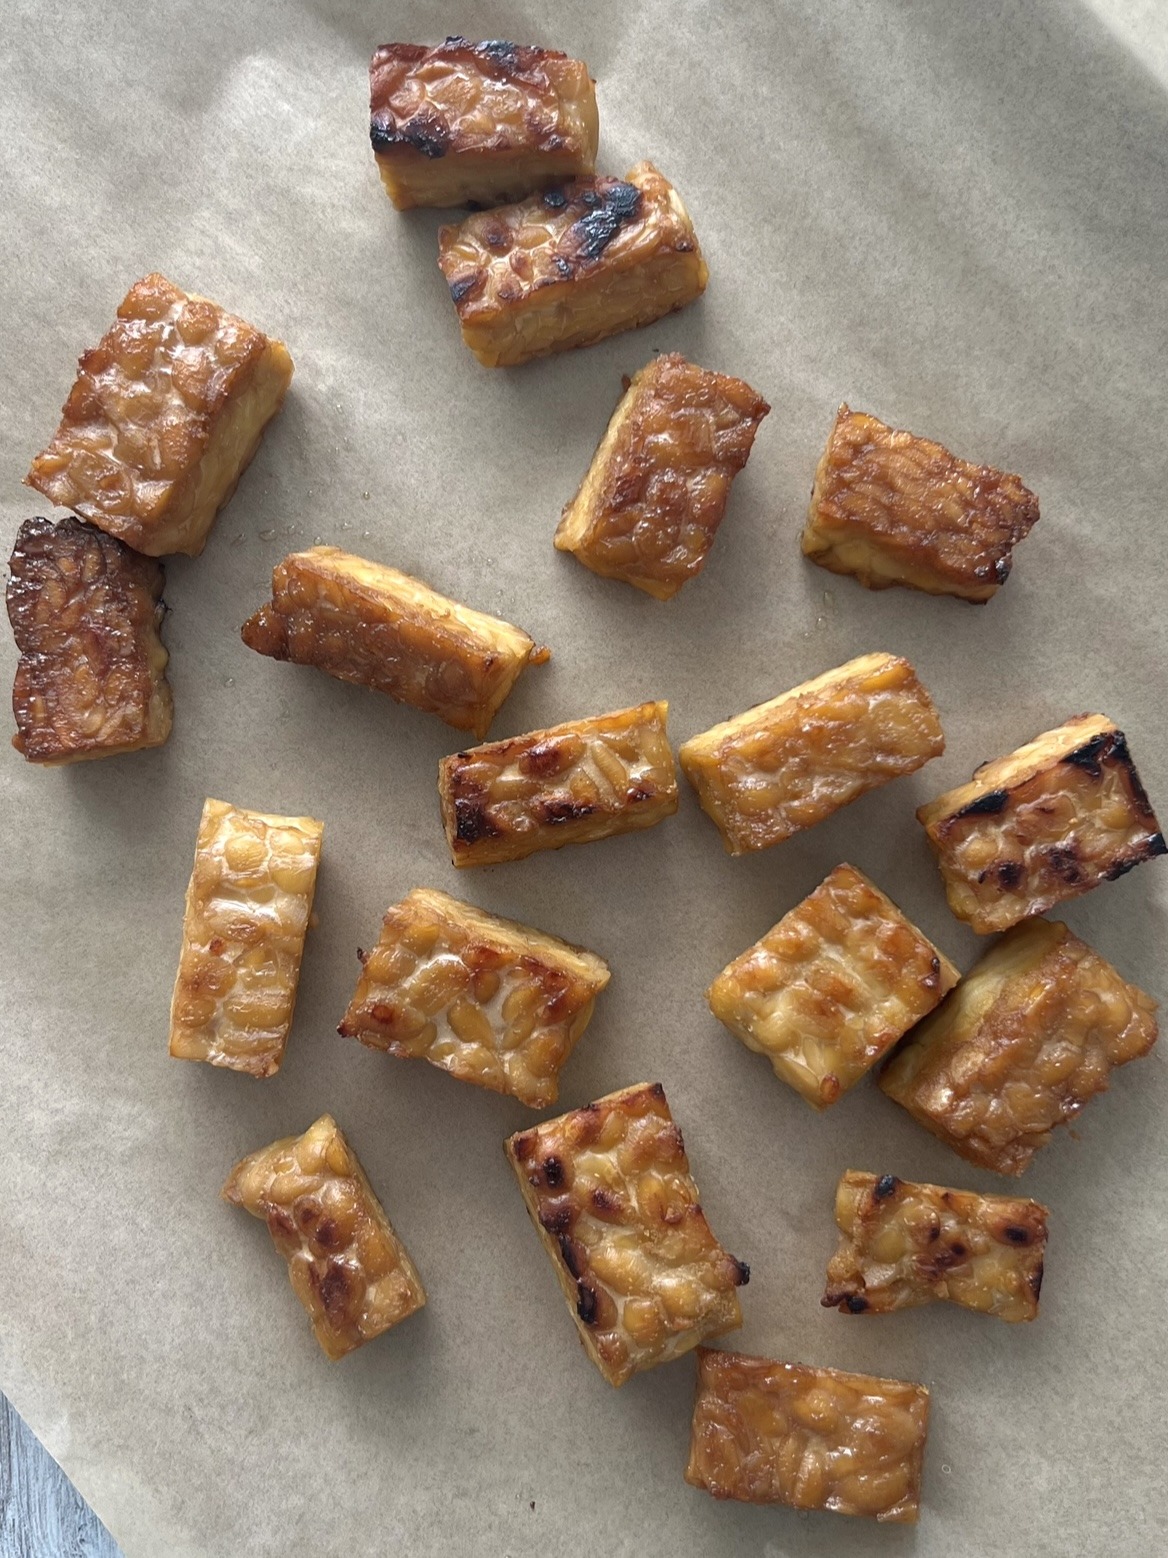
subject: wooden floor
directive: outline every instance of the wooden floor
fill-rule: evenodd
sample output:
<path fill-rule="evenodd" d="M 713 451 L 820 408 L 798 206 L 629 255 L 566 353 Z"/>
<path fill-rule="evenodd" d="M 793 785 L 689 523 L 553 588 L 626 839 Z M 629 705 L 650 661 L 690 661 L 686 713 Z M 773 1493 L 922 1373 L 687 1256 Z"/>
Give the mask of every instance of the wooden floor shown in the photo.
<path fill-rule="evenodd" d="M 121 1558 L 120 1549 L 60 1469 L 0 1393 L 0 1558 Z"/>

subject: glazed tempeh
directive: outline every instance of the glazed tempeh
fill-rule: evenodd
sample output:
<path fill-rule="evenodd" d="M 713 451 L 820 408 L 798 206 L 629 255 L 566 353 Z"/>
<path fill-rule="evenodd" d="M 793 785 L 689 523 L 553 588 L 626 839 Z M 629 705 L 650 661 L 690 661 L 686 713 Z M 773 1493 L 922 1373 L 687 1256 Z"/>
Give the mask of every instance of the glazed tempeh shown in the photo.
<path fill-rule="evenodd" d="M 929 1392 L 923 1385 L 701 1348 L 686 1481 L 718 1498 L 875 1518 L 881 1521 L 914 1522 L 918 1519 L 923 1457 L 929 1417 Z"/>
<path fill-rule="evenodd" d="M 601 576 L 620 579 L 664 601 L 701 571 L 722 521 L 734 477 L 747 462 L 760 421 L 771 408 L 744 380 L 697 367 L 675 353 L 655 358 L 634 376 L 619 404 L 577 494 L 565 508 L 554 540 L 557 548 L 574 554 L 585 566 Z"/>
<path fill-rule="evenodd" d="M 1036 919 L 1009 930 L 918 1028 L 885 1068 L 879 1085 L 920 1123 L 970 1162 L 1006 1175 L 1020 1175 L 1057 1126 L 1072 1120 L 1092 1097 L 1107 1089 L 1111 1070 L 1149 1052 L 1157 1038 L 1156 1003 L 1060 923 Z"/>
<path fill-rule="evenodd" d="M 254 614 L 241 630 L 246 645 L 273 658 L 316 667 L 340 679 L 373 688 L 481 738 L 526 665 L 544 663 L 551 655 L 520 628 L 444 597 L 410 576 L 325 545 L 287 556 L 273 571 L 273 600 Z"/>
<path fill-rule="evenodd" d="M 706 993 L 713 1014 L 751 1049 L 768 1057 L 776 1073 L 817 1109 L 831 1105 L 889 1051 L 912 1026 L 935 1007 L 959 978 L 958 971 L 864 874 L 843 863 L 760 940 L 725 968 Z"/>
<path fill-rule="evenodd" d="M 375 51 L 370 66 L 370 137 L 382 181 L 395 207 L 477 205 L 519 200 L 558 181 L 593 171 L 598 137 L 598 119 L 594 87 L 586 65 L 559 52 L 496 40 L 474 43 L 454 35 L 438 45 L 388 44 Z"/>
<path fill-rule="evenodd" d="M 398 1057 L 420 1057 L 463 1080 L 514 1096 L 534 1108 L 556 1102 L 560 1071 L 590 1019 L 595 999 L 611 979 L 608 967 L 599 957 L 540 931 L 488 913 L 438 891 L 417 889 L 387 911 L 376 948 L 362 956 L 363 973 L 338 1032 Z"/>
<path fill-rule="evenodd" d="M 892 428 L 870 415 L 853 412 L 842 405 L 817 470 L 802 545 L 805 555 L 833 572 L 852 575 L 871 590 L 901 585 L 983 604 L 1010 576 L 1013 547 L 1025 538 L 1039 517 L 1038 500 L 1015 475 L 958 459 L 937 442 Z"/>
<path fill-rule="evenodd" d="M 583 1108 L 514 1135 L 504 1144 L 531 1216 L 550 1257 L 588 1353 L 609 1383 L 618 1387 L 638 1371 L 663 1363 L 742 1324 L 737 1288 L 749 1280 L 749 1269 L 726 1252 L 714 1238 L 700 1205 L 681 1136 L 659 1084 L 646 1084 L 621 1090 Z"/>
<path fill-rule="evenodd" d="M 260 1077 L 272 1076 L 280 1067 L 293 1015 L 304 943 L 310 918 L 324 825 L 312 818 L 261 814 L 209 798 L 204 805 L 186 902 L 182 950 L 171 1010 L 170 1054 L 176 1058 L 203 1061 Z"/>
<path fill-rule="evenodd" d="M 768 847 L 820 822 L 867 791 L 916 770 L 945 749 L 937 711 L 908 661 L 885 653 L 864 655 L 687 740 L 680 748 L 679 759 L 704 808 L 721 831 L 726 848 L 733 855 Z"/>
<path fill-rule="evenodd" d="M 84 353 L 54 440 L 34 461 L 26 481 L 56 504 L 69 508 L 141 552 L 154 556 L 175 553 L 200 554 L 218 510 L 226 503 L 257 448 L 265 425 L 278 412 L 292 377 L 292 362 L 284 345 L 205 298 L 183 292 L 159 274 L 137 281 L 120 305 L 117 320 L 96 348 Z"/>
<path fill-rule="evenodd" d="M 647 324 L 690 303 L 704 291 L 709 276 L 689 216 L 676 191 L 651 163 L 641 162 L 623 180 L 598 176 L 581 178 L 520 203 L 469 217 L 460 225 L 440 229 L 439 262 L 456 307 L 464 341 L 486 367 L 518 365 L 542 354 L 591 344 L 617 332 Z"/>
<path fill-rule="evenodd" d="M 1033 1200 L 979 1194 L 848 1170 L 836 1189 L 835 1218 L 842 1238 L 827 1268 L 827 1288 L 821 1304 L 848 1314 L 880 1314 L 942 1300 L 1010 1322 L 1030 1321 L 1037 1317 L 1047 1234 L 1048 1209 Z"/>
<path fill-rule="evenodd" d="M 266 1222 L 276 1248 L 287 1261 L 292 1288 L 310 1316 L 315 1337 L 328 1357 L 335 1361 L 404 1320 L 427 1302 L 419 1275 L 375 1195 L 356 1156 L 333 1119 L 324 1114 L 302 1136 L 284 1138 L 236 1163 L 223 1189 L 223 1198 Z"/>
<path fill-rule="evenodd" d="M 169 658 L 158 634 L 165 609 L 161 600 L 164 578 L 162 565 L 133 551 L 114 538 L 69 516 L 55 525 L 40 517 L 21 524 L 11 556 L 6 598 L 8 615 L 20 655 L 11 699 L 18 730 L 11 743 L 30 763 L 51 766 L 120 754 L 163 744 L 171 732 L 174 699 L 164 673 Z"/>
<path fill-rule="evenodd" d="M 572 722 L 470 749 L 443 759 L 439 765 L 439 789 L 444 823 L 454 865 L 462 867 L 522 859 L 532 853 L 651 827 L 678 810 L 678 793 L 673 757 L 666 730 L 668 703 L 661 701 Z"/>
<path fill-rule="evenodd" d="M 972 781 L 921 807 L 917 813 L 937 857 L 952 912 L 979 933 L 999 931 L 1124 874 L 1138 864 L 1166 852 L 1165 840 L 1133 763 L 1123 733 L 1104 715 L 1081 715 L 1015 751 L 978 769 Z"/>

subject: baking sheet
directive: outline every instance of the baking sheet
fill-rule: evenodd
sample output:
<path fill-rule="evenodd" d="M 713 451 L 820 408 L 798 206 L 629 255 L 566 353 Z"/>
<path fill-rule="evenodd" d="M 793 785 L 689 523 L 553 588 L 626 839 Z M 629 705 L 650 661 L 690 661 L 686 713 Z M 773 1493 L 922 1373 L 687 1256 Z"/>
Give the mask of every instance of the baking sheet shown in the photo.
<path fill-rule="evenodd" d="M 1153 799 L 1168 807 L 1163 537 L 1168 143 L 1164 11 L 1142 5 L 872 3 L 366 5 L 354 3 L 18 4 L 6 7 L 0 154 L 8 200 L 3 276 L 3 541 L 44 504 L 18 483 L 53 428 L 79 351 L 96 342 L 131 280 L 155 267 L 285 338 L 298 366 L 293 392 L 200 559 L 167 566 L 176 731 L 160 751 L 48 773 L 0 756 L 0 1110 L 5 1229 L 0 1265 L 0 1383 L 133 1558 L 281 1553 L 938 1554 L 1160 1554 L 1167 1370 L 1162 1343 L 1168 1165 L 1164 1055 L 1136 1064 L 1037 1160 L 1021 1187 L 1054 1209 L 1042 1319 L 1014 1329 L 944 1306 L 865 1323 L 819 1308 L 836 1176 L 848 1166 L 995 1190 L 867 1084 L 821 1119 L 713 1021 L 700 994 L 711 976 L 845 857 L 869 872 L 965 968 L 977 942 L 950 917 L 912 810 L 987 758 L 1086 708 L 1122 723 Z M 585 1358 L 499 1147 L 530 1116 L 520 1105 L 343 1041 L 333 1033 L 386 904 L 426 883 L 595 947 L 615 976 L 562 1080 L 565 1107 L 646 1078 L 664 1081 L 716 1233 L 754 1268 L 735 1347 L 928 1382 L 934 1406 L 920 1532 L 716 1503 L 682 1483 L 694 1365 L 687 1358 L 612 1391 Z M 521 679 L 495 735 L 666 695 L 675 740 L 862 651 L 909 655 L 941 707 L 945 757 L 775 850 L 731 861 L 688 790 L 678 816 L 652 832 L 471 874 L 450 868 L 436 810 L 435 763 L 458 739 L 433 718 L 246 651 L 237 634 L 282 554 L 319 538 L 391 562 L 551 643 L 555 659 Z M 605 170 L 652 156 L 687 198 L 713 277 L 700 304 L 647 330 L 513 372 L 483 371 L 463 348 L 435 260 L 436 213 L 395 214 L 378 184 L 366 137 L 366 64 L 374 44 L 456 31 L 555 44 L 587 59 L 598 79 Z M 774 403 L 705 574 L 667 605 L 590 575 L 550 539 L 619 394 L 619 379 L 665 348 L 745 377 Z M 840 399 L 1022 473 L 1044 512 L 1004 592 L 984 610 L 898 591 L 872 595 L 801 561 L 796 540 L 815 462 Z M 196 824 L 204 795 L 326 820 L 323 864 L 295 1025 L 282 1072 L 267 1083 L 167 1059 L 167 1013 Z M 321 1356 L 263 1228 L 216 1199 L 235 1158 L 330 1109 L 348 1132 L 428 1285 L 426 1311 L 336 1367 Z M 1161 998 L 1168 872 L 1160 862 L 1066 907 L 1071 926 Z"/>

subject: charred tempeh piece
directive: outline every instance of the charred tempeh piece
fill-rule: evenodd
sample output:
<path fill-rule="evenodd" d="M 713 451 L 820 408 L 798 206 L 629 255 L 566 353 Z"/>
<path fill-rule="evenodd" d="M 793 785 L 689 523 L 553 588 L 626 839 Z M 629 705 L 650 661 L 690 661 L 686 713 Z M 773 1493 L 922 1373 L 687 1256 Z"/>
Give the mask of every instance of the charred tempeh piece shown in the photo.
<path fill-rule="evenodd" d="M 34 461 L 25 482 L 141 552 L 152 556 L 201 553 L 218 510 L 227 502 L 258 446 L 265 425 L 280 408 L 294 369 L 285 346 L 207 299 L 184 292 L 157 273 L 137 281 L 119 307 L 117 320 L 95 349 L 85 352 L 52 443 Z"/>
<path fill-rule="evenodd" d="M 655 358 L 634 376 L 619 404 L 577 494 L 565 508 L 554 542 L 600 576 L 620 579 L 659 599 L 669 599 L 703 568 L 723 518 L 734 477 L 746 465 L 760 421 L 771 407 L 742 380 L 695 366 L 676 353 Z"/>
<path fill-rule="evenodd" d="M 840 409 L 816 474 L 802 545 L 805 556 L 834 572 L 852 575 L 871 590 L 900 584 L 933 594 L 953 595 L 978 604 L 986 602 L 1009 577 L 1014 546 L 1024 539 L 1039 517 L 1039 502 L 1016 475 L 958 459 L 937 442 L 892 428 L 870 415 L 853 412 L 845 404 Z"/>
<path fill-rule="evenodd" d="M 583 1108 L 514 1135 L 504 1144 L 531 1216 L 575 1318 L 585 1349 L 610 1384 L 620 1386 L 635 1373 L 669 1360 L 742 1324 L 737 1288 L 749 1280 L 749 1269 L 719 1246 L 702 1211 L 681 1136 L 659 1083 L 623 1089 Z"/>
<path fill-rule="evenodd" d="M 331 1116 L 323 1115 L 300 1137 L 283 1138 L 239 1161 L 222 1189 L 223 1198 L 266 1222 L 276 1248 L 287 1261 L 292 1288 L 311 1318 L 314 1335 L 328 1357 L 335 1361 L 404 1320 L 425 1304 L 426 1296 L 419 1275 L 375 1195 L 356 1156 Z"/>
<path fill-rule="evenodd" d="M 1034 919 L 1012 929 L 996 943 L 888 1062 L 879 1086 L 927 1129 L 969 1161 L 1002 1174 L 1020 1176 L 1057 1126 L 1073 1119 L 1090 1099 L 1108 1088 L 1111 1070 L 1149 1052 L 1157 1038 L 1156 1003 L 1059 922 Z"/>
<path fill-rule="evenodd" d="M 439 236 L 439 261 L 458 314 L 464 341 L 486 367 L 518 365 L 542 354 L 591 344 L 617 332 L 647 324 L 690 303 L 704 291 L 709 276 L 689 216 L 676 191 L 651 163 L 641 162 L 623 180 L 599 176 L 580 178 L 519 203 L 467 218 L 461 225 L 442 227 Z"/>
<path fill-rule="evenodd" d="M 370 138 L 383 185 L 396 207 L 480 205 L 519 200 L 558 181 L 593 171 L 598 137 L 598 116 L 593 83 L 586 65 L 557 51 L 496 40 L 474 43 L 454 35 L 436 46 L 397 43 L 381 46 L 373 55 L 370 68 Z"/>
<path fill-rule="evenodd" d="M 686 1481 L 718 1498 L 869 1517 L 891 1522 L 918 1521 L 923 1457 L 929 1417 L 929 1392 L 923 1385 L 701 1348 Z"/>
<path fill-rule="evenodd" d="M 273 571 L 272 599 L 244 624 L 241 637 L 250 648 L 273 658 L 316 667 L 339 679 L 367 686 L 482 737 L 526 665 L 545 663 L 551 654 L 518 627 L 444 597 L 409 575 L 325 545 L 287 556 Z"/>
<path fill-rule="evenodd" d="M 11 743 L 30 762 L 48 767 L 159 746 L 170 736 L 174 701 L 164 672 L 169 658 L 160 638 L 164 573 L 161 564 L 137 554 L 116 539 L 67 516 L 55 526 L 45 518 L 28 519 L 20 526 L 9 562 L 6 604 L 20 658 L 15 674 L 12 703 L 18 730 Z"/>
<path fill-rule="evenodd" d="M 203 1061 L 260 1077 L 272 1076 L 280 1067 L 293 1015 L 304 943 L 310 917 L 324 825 L 312 818 L 261 814 L 209 798 L 204 805 L 186 900 L 182 950 L 171 1010 L 170 1055 L 182 1059 Z"/>
<path fill-rule="evenodd" d="M 944 739 L 933 703 L 907 660 L 878 652 L 859 657 L 684 742 L 679 753 L 681 765 L 732 855 L 766 848 L 820 822 L 867 791 L 916 770 L 944 750 Z"/>
<path fill-rule="evenodd" d="M 848 1314 L 880 1314 L 942 1300 L 1010 1322 L 1031 1321 L 1038 1315 L 1049 1209 L 1030 1199 L 991 1196 L 848 1170 L 841 1178 L 836 1192 L 835 1217 L 841 1236 L 836 1254 L 830 1259 L 823 1305 Z"/>
<path fill-rule="evenodd" d="M 1105 715 L 1081 715 L 977 771 L 972 781 L 937 798 L 916 811 L 939 863 L 951 910 L 980 934 L 1001 930 L 1126 873 L 1136 865 L 1166 852 L 1165 840 L 1129 753 L 1125 736 Z"/>

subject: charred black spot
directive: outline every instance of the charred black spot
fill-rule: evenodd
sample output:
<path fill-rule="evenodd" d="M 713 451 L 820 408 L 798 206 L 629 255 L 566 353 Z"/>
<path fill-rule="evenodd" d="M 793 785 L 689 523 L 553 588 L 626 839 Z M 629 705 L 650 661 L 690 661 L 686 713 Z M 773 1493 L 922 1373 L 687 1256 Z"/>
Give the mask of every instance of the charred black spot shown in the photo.
<path fill-rule="evenodd" d="M 930 1227 L 928 1235 L 928 1243 L 935 1243 L 940 1236 L 940 1224 L 935 1224 Z"/>
<path fill-rule="evenodd" d="M 923 978 L 922 982 L 926 988 L 933 989 L 939 984 L 941 967 L 939 957 L 935 955 L 931 958 L 929 973 Z"/>
<path fill-rule="evenodd" d="M 391 123 L 387 123 L 377 119 L 372 119 L 370 126 L 370 137 L 374 153 L 387 151 L 399 143 L 396 129 Z"/>
<path fill-rule="evenodd" d="M 344 1310 L 350 1291 L 350 1275 L 344 1264 L 340 1261 L 330 1260 L 325 1275 L 320 1281 L 318 1290 L 323 1306 L 330 1317 Z"/>
<path fill-rule="evenodd" d="M 1030 1234 L 1027 1228 L 1017 1225 L 1006 1225 L 1003 1229 L 1004 1236 L 1009 1242 L 1019 1245 L 1026 1245 L 1030 1243 Z"/>
<path fill-rule="evenodd" d="M 877 1181 L 873 1193 L 875 1200 L 881 1201 L 893 1196 L 896 1192 L 900 1183 L 897 1177 L 890 1174 L 885 1174 Z"/>
<path fill-rule="evenodd" d="M 546 779 L 553 777 L 562 771 L 569 761 L 567 748 L 553 740 L 536 742 L 526 752 L 522 753 L 518 761 L 519 769 L 525 776 Z"/>
<path fill-rule="evenodd" d="M 998 584 L 1004 584 L 1010 575 L 1012 564 L 1012 559 L 1008 554 L 996 559 L 994 566 L 995 579 Z"/>
<path fill-rule="evenodd" d="M 335 1221 L 327 1217 L 322 1219 L 315 1231 L 315 1242 L 322 1248 L 326 1250 L 341 1248 L 342 1241 L 338 1227 Z"/>
<path fill-rule="evenodd" d="M 628 787 L 625 797 L 630 804 L 638 804 L 652 799 L 655 793 L 652 789 L 639 785 Z"/>
<path fill-rule="evenodd" d="M 562 242 L 570 257 L 577 261 L 595 260 L 601 255 L 622 228 L 638 216 L 641 206 L 641 192 L 633 185 L 615 180 L 600 189 L 585 191 L 580 199 L 588 210 L 567 231 Z"/>
<path fill-rule="evenodd" d="M 655 1082 L 649 1086 L 648 1091 L 657 1099 L 664 1101 L 665 1095 L 663 1085 L 659 1082 Z"/>
<path fill-rule="evenodd" d="M 557 271 L 563 279 L 570 279 L 572 275 L 572 268 L 568 261 L 558 255 L 554 257 L 554 263 Z"/>
<path fill-rule="evenodd" d="M 1053 846 L 1047 851 L 1046 857 L 1048 865 L 1057 875 L 1070 884 L 1078 883 L 1081 879 L 1081 874 L 1077 846 L 1073 839 L 1064 844 Z"/>
<path fill-rule="evenodd" d="M 964 806 L 954 816 L 959 817 L 998 814 L 1004 810 L 1008 803 L 1008 792 L 1004 789 L 996 789 L 987 793 Z"/>
<path fill-rule="evenodd" d="M 453 302 L 457 305 L 474 290 L 480 279 L 478 275 L 474 275 L 456 279 L 449 284 L 449 291 Z"/>
<path fill-rule="evenodd" d="M 547 1184 L 553 1187 L 562 1183 L 564 1175 L 562 1161 L 554 1155 L 550 1155 L 544 1160 L 543 1169 Z"/>
<path fill-rule="evenodd" d="M 863 1296 L 856 1294 L 847 1294 L 843 1300 L 843 1306 L 849 1313 L 858 1314 L 866 1312 L 869 1307 L 868 1301 Z"/>
<path fill-rule="evenodd" d="M 1082 769 L 1093 778 L 1100 778 L 1103 760 L 1114 754 L 1121 762 L 1130 763 L 1123 734 L 1116 732 L 1102 732 L 1079 748 L 1063 757 L 1063 761 Z"/>
<path fill-rule="evenodd" d="M 995 874 L 998 884 L 1003 891 L 1010 891 L 1016 888 L 1021 881 L 1024 873 L 1021 863 L 1012 861 L 1006 861 L 999 864 L 995 869 Z"/>
<path fill-rule="evenodd" d="M 552 210 L 561 210 L 567 205 L 567 197 L 563 191 L 558 189 L 546 191 L 542 197 L 543 204 Z"/>
<path fill-rule="evenodd" d="M 480 840 L 498 836 L 498 830 L 491 821 L 482 802 L 478 799 L 458 798 L 455 802 L 456 837 L 461 843 L 472 844 Z"/>
<path fill-rule="evenodd" d="M 967 1252 L 966 1247 L 959 1241 L 953 1241 L 950 1246 L 950 1250 L 953 1255 L 959 1259 L 964 1258 Z"/>
<path fill-rule="evenodd" d="M 748 1284 L 751 1276 L 751 1268 L 748 1264 L 732 1256 L 736 1270 L 735 1282 L 737 1286 L 744 1286 Z"/>
<path fill-rule="evenodd" d="M 552 797 L 536 804 L 536 809 L 542 821 L 551 827 L 587 817 L 593 814 L 596 809 L 592 804 L 578 802 L 569 797 Z"/>
<path fill-rule="evenodd" d="M 1028 1277 L 1028 1281 L 1035 1301 L 1039 1299 L 1041 1290 L 1044 1270 L 1044 1263 L 1040 1260 Z"/>
<path fill-rule="evenodd" d="M 620 1211 L 621 1205 L 619 1197 L 605 1187 L 598 1187 L 592 1191 L 590 1199 L 593 1209 L 601 1216 L 613 1215 Z"/>
<path fill-rule="evenodd" d="M 585 1269 L 586 1265 L 585 1253 L 581 1245 L 565 1233 L 560 1233 L 558 1240 L 561 1256 L 570 1274 L 575 1278 L 579 1278 Z"/>
<path fill-rule="evenodd" d="M 1106 880 L 1114 880 L 1124 875 L 1139 864 L 1168 852 L 1168 847 L 1161 833 L 1156 833 L 1149 838 L 1136 852 L 1115 863 L 1105 874 Z"/>
<path fill-rule="evenodd" d="M 513 70 L 518 67 L 519 56 L 517 46 L 509 41 L 499 39 L 484 41 L 477 45 L 475 52 L 502 67 Z"/>
<path fill-rule="evenodd" d="M 583 1281 L 577 1281 L 577 1313 L 582 1322 L 587 1325 L 595 1323 L 597 1311 L 597 1298 L 594 1289 Z"/>
<path fill-rule="evenodd" d="M 435 159 L 444 156 L 449 146 L 449 131 L 444 121 L 431 111 L 423 111 L 403 126 L 397 126 L 389 116 L 371 121 L 370 136 L 374 151 L 385 152 L 395 147 L 409 146 L 428 158 Z"/>
<path fill-rule="evenodd" d="M 369 956 L 368 952 L 364 949 L 358 947 L 357 952 L 357 956 L 360 963 L 364 966 Z"/>

